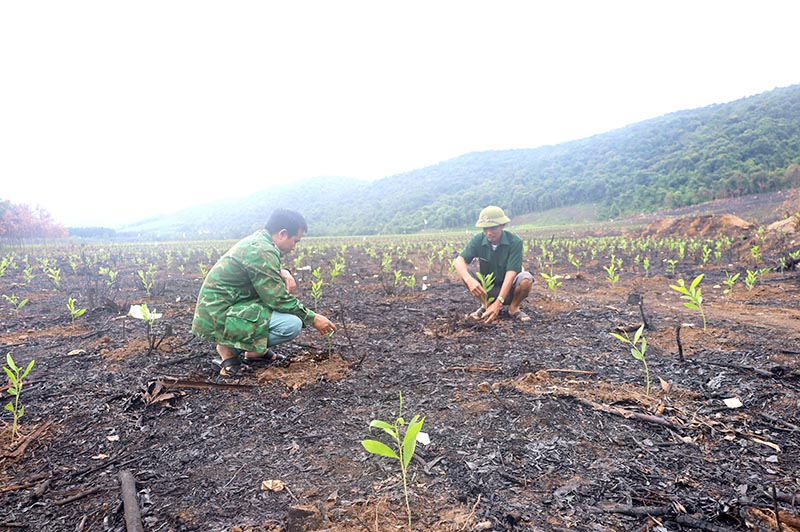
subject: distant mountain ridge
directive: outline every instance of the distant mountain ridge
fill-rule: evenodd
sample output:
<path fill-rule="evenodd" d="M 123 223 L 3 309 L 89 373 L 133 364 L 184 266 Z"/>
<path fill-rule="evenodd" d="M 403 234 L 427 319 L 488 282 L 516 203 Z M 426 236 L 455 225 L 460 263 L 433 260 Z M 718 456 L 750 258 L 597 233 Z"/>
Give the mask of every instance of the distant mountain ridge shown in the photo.
<path fill-rule="evenodd" d="M 501 204 L 511 216 L 586 203 L 598 204 L 601 218 L 686 206 L 717 199 L 785 189 L 800 185 L 800 84 L 725 103 L 673 113 L 587 138 L 539 148 L 469 153 L 432 166 L 368 182 L 341 177 L 316 178 L 259 191 L 244 199 L 220 201 L 145 220 L 122 228 L 118 233 L 151 238 L 237 238 L 262 225 L 275 207 L 293 208 L 305 214 L 313 235 L 397 233 L 418 231 L 428 228 L 451 228 L 471 225 L 476 213 L 487 204 Z"/>

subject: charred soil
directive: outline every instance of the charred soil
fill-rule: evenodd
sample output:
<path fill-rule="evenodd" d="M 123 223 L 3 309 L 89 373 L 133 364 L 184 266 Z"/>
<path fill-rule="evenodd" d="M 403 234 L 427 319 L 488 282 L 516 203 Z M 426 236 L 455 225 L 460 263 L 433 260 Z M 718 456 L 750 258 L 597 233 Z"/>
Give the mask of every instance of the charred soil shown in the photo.
<path fill-rule="evenodd" d="M 193 337 L 189 330 L 200 278 L 159 265 L 160 280 L 149 297 L 135 283 L 137 266 L 119 264 L 121 282 L 112 294 L 94 281 L 97 269 L 80 267 L 56 289 L 42 273 L 24 282 L 21 267 L 0 277 L 0 292 L 31 299 L 18 313 L 3 305 L 0 345 L 21 364 L 36 360 L 20 397 L 26 408 L 19 439 L 3 430 L 0 470 L 0 530 L 120 531 L 126 528 L 120 478 L 131 472 L 144 531 L 379 531 L 408 529 L 399 468 L 393 461 L 367 454 L 361 445 L 372 419 L 393 420 L 398 414 L 398 394 L 404 393 L 403 416 L 422 415 L 432 443 L 419 447 L 408 469 L 414 531 L 512 530 L 799 530 L 800 411 L 800 278 L 795 271 L 765 273 L 751 291 L 739 283 L 731 294 L 723 294 L 727 272 L 750 267 L 744 250 L 717 263 L 681 265 L 668 276 L 661 261 L 646 275 L 630 261 L 615 284 L 607 280 L 599 259 L 576 270 L 561 262 L 562 285 L 552 292 L 539 275 L 526 307 L 533 320 L 523 324 L 504 316 L 490 325 L 465 320 L 476 303 L 450 274 L 426 270 L 424 256 L 409 261 L 419 268 L 417 287 L 387 294 L 374 261 L 355 245 L 347 251 L 347 273 L 327 283 L 319 309 L 340 327 L 330 343 L 310 328 L 296 342 L 275 348 L 290 357 L 289 366 L 257 368 L 255 374 L 234 381 L 221 379 L 210 364 L 214 347 Z M 669 286 L 679 277 L 690 280 L 702 272 L 707 329 Z M 609 331 L 636 329 L 645 316 L 650 389 L 646 394 L 644 368 Z M 143 322 L 125 316 L 130 305 L 144 302 L 162 314 L 153 331 L 163 340 L 151 353 Z M 65 305 L 69 293 L 89 311 L 72 322 Z M 296 271 L 304 300 L 310 303 L 308 270 Z M 528 267 L 535 271 L 536 243 L 529 248 Z"/>

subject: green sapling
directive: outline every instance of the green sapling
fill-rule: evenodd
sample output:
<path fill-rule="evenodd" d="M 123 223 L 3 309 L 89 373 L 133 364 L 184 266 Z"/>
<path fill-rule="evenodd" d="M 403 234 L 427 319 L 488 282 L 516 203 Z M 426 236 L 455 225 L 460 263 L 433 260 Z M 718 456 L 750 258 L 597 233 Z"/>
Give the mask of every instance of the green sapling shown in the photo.
<path fill-rule="evenodd" d="M 60 288 L 61 278 L 61 270 L 54 268 L 49 268 L 45 271 L 54 286 L 54 290 Z"/>
<path fill-rule="evenodd" d="M 627 332 L 623 330 L 624 336 L 613 332 L 610 334 L 621 341 L 627 344 L 631 347 L 631 353 L 634 358 L 642 362 L 645 371 L 646 389 L 646 395 L 649 395 L 650 383 L 649 371 L 645 356 L 647 344 L 646 338 L 643 336 L 644 324 L 642 324 L 637 330 L 634 336 L 633 340 L 631 340 Z"/>
<path fill-rule="evenodd" d="M 540 272 L 540 274 L 546 281 L 550 290 L 555 294 L 558 287 L 562 285 L 562 283 L 559 279 L 563 276 L 557 275 L 548 274 L 544 272 Z"/>
<path fill-rule="evenodd" d="M 748 291 L 751 291 L 754 287 L 756 283 L 758 276 L 758 270 L 752 271 L 748 269 L 746 272 L 745 285 Z"/>
<path fill-rule="evenodd" d="M 154 323 L 156 319 L 160 318 L 163 314 L 155 312 L 155 309 L 150 310 L 147 305 L 143 303 L 140 305 L 132 305 L 129 311 L 128 315 L 134 318 L 143 320 L 146 324 L 146 332 L 149 347 L 148 354 L 152 353 L 155 350 L 157 350 L 164 338 L 171 332 L 168 326 L 162 337 L 157 342 L 157 336 L 154 331 Z"/>
<path fill-rule="evenodd" d="M 14 310 L 15 314 L 19 314 L 19 312 L 29 301 L 28 297 L 21 300 L 14 294 L 10 296 L 3 294 L 2 297 L 11 305 L 13 310 Z"/>
<path fill-rule="evenodd" d="M 80 317 L 86 312 L 87 308 L 77 308 L 75 299 L 69 296 L 66 306 L 69 311 L 71 316 L 72 322 L 74 324 L 76 318 Z"/>
<path fill-rule="evenodd" d="M 155 272 L 151 269 L 146 270 L 148 271 L 140 270 L 137 271 L 137 275 L 139 278 L 140 282 L 146 293 L 148 297 L 151 296 L 152 289 L 154 285 L 155 281 Z"/>
<path fill-rule="evenodd" d="M 620 277 L 616 270 L 616 265 L 613 254 L 609 266 L 603 266 L 603 267 L 607 274 L 606 278 L 612 285 L 619 281 Z"/>
<path fill-rule="evenodd" d="M 322 288 L 323 281 L 320 267 L 316 267 L 312 272 L 312 276 L 314 279 L 311 283 L 311 291 L 312 297 L 314 301 L 314 307 L 315 311 L 317 310 L 318 302 L 321 299 L 323 291 Z"/>
<path fill-rule="evenodd" d="M 416 278 L 414 273 L 411 274 L 402 278 L 402 279 L 405 286 L 410 289 L 410 290 L 413 294 L 416 283 Z"/>
<path fill-rule="evenodd" d="M 19 420 L 23 417 L 25 411 L 24 406 L 20 401 L 20 397 L 23 386 L 23 380 L 30 372 L 34 365 L 35 361 L 31 360 L 24 370 L 17 366 L 10 353 L 7 353 L 6 361 L 7 365 L 3 367 L 5 372 L 8 377 L 10 384 L 7 391 L 14 399 L 5 406 L 5 410 L 11 412 L 13 419 L 11 431 L 12 433 L 12 438 L 19 436 L 18 429 Z"/>
<path fill-rule="evenodd" d="M 476 275 L 482 286 L 487 295 L 482 297 L 481 300 L 483 308 L 485 309 L 494 301 L 495 297 L 488 297 L 488 293 L 492 290 L 494 286 L 495 278 L 494 272 L 491 272 L 484 276 L 480 272 L 476 272 Z"/>
<path fill-rule="evenodd" d="M 683 305 L 686 307 L 700 312 L 703 320 L 703 329 L 706 330 L 706 320 L 702 304 L 703 303 L 703 299 L 699 285 L 705 274 L 700 274 L 694 279 L 688 287 L 685 284 L 685 282 L 682 278 L 677 281 L 678 285 L 670 285 L 670 288 L 682 294 L 680 298 L 686 300 Z"/>
<path fill-rule="evenodd" d="M 736 282 L 740 276 L 740 273 L 730 274 L 727 272 L 725 272 L 727 278 L 721 282 L 727 287 L 723 289 L 723 293 L 726 297 L 726 303 L 727 303 L 733 290 L 734 286 Z"/>
<path fill-rule="evenodd" d="M 329 273 L 331 281 L 333 282 L 333 280 L 344 272 L 346 268 L 345 258 L 338 256 L 330 261 L 330 269 Z"/>
<path fill-rule="evenodd" d="M 367 439 L 361 442 L 363 447 L 370 453 L 398 460 L 401 471 L 409 528 L 411 528 L 411 512 L 408 494 L 407 469 L 416 449 L 417 442 L 427 445 L 430 441 L 428 435 L 420 431 L 426 418 L 415 415 L 407 424 L 402 416 L 402 408 L 403 404 L 402 393 L 400 393 L 400 407 L 398 416 L 392 424 L 381 420 L 372 420 L 369 425 L 369 429 L 376 428 L 381 429 L 392 438 L 393 448 L 377 440 Z"/>

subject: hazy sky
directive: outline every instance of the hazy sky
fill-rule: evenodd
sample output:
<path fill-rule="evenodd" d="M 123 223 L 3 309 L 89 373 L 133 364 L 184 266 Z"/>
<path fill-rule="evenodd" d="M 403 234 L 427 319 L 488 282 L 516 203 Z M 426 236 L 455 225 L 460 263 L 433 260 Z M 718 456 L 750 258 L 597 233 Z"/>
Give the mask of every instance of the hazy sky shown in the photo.
<path fill-rule="evenodd" d="M 64 225 L 116 225 L 224 197 L 240 197 L 278 182 L 321 176 L 345 176 L 373 179 L 423 167 L 473 151 L 536 147 L 581 138 L 675 111 L 724 102 L 800 82 L 797 66 L 797 25 L 800 3 L 782 0 L 560 1 L 291 1 L 66 1 L 0 2 L 0 198 L 45 207 Z"/>

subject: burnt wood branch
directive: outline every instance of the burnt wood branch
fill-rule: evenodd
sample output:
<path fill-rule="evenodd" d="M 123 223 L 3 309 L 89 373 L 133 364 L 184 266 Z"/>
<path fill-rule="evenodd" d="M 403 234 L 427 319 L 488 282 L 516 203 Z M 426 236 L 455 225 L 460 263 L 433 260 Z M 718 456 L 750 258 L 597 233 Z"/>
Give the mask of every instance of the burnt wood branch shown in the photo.
<path fill-rule="evenodd" d="M 586 399 L 569 395 L 566 396 L 574 399 L 581 403 L 590 407 L 593 409 L 622 417 L 626 419 L 633 419 L 669 428 L 678 431 L 680 428 L 666 418 L 659 416 L 635 412 L 610 405 L 599 403 Z"/>
<path fill-rule="evenodd" d="M 678 350 L 678 358 L 680 362 L 684 362 L 683 347 L 681 339 L 681 332 L 682 324 L 676 325 L 675 332 L 676 342 Z"/>
<path fill-rule="evenodd" d="M 163 376 L 155 379 L 155 383 L 161 388 L 165 390 L 175 388 L 206 389 L 219 389 L 248 390 L 257 386 L 254 384 L 228 383 L 222 383 L 184 379 Z"/>
<path fill-rule="evenodd" d="M 120 470 L 118 475 L 120 483 L 121 495 L 123 504 L 126 527 L 127 532 L 144 532 L 135 484 L 137 484 L 132 473 L 128 470 Z"/>
<path fill-rule="evenodd" d="M 53 501 L 53 504 L 60 506 L 66 505 L 81 499 L 98 493 L 104 490 L 99 487 L 94 487 L 57 500 Z"/>
<path fill-rule="evenodd" d="M 676 522 L 683 525 L 689 526 L 710 532 L 735 532 L 735 529 L 719 526 L 701 519 L 684 514 L 677 514 L 671 506 L 637 506 L 617 504 L 605 504 L 598 506 L 602 511 L 627 515 L 637 517 L 645 517 L 656 516 Z"/>

